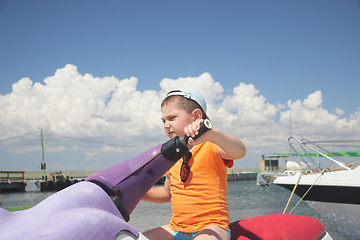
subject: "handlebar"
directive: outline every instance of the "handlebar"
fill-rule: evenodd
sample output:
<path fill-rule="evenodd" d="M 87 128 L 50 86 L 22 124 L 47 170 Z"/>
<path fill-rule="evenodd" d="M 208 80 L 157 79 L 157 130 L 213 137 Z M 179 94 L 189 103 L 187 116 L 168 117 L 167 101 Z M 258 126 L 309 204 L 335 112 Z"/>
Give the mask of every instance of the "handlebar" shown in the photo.
<path fill-rule="evenodd" d="M 198 134 L 194 137 L 193 138 L 194 140 L 198 138 L 204 134 L 206 132 L 212 129 L 212 124 L 210 120 L 209 119 L 205 119 L 200 125 L 200 127 L 198 131 Z M 186 135 L 180 137 L 181 142 L 186 146 L 188 145 L 188 141 L 190 137 Z"/>
<path fill-rule="evenodd" d="M 162 145 L 161 150 L 161 154 L 166 158 L 170 160 L 175 162 L 186 154 L 189 150 L 187 146 L 189 137 L 185 135 L 181 137 L 177 136 L 171 139 Z M 206 132 L 212 128 L 212 124 L 211 124 L 210 120 L 206 119 L 200 124 L 200 129 L 198 130 L 198 134 L 192 139 L 195 139 L 201 136 Z"/>

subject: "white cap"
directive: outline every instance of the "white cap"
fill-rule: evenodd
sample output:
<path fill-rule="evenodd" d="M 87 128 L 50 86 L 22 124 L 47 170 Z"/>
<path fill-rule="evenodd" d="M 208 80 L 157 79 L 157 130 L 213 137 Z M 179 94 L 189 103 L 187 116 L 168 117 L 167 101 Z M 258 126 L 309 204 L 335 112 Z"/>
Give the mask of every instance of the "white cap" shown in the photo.
<path fill-rule="evenodd" d="M 207 105 L 201 93 L 196 89 L 192 88 L 184 87 L 185 88 L 181 88 L 168 92 L 165 98 L 171 96 L 176 96 L 174 95 L 181 96 L 194 101 L 199 104 L 200 108 L 201 107 L 205 114 L 207 114 Z"/>

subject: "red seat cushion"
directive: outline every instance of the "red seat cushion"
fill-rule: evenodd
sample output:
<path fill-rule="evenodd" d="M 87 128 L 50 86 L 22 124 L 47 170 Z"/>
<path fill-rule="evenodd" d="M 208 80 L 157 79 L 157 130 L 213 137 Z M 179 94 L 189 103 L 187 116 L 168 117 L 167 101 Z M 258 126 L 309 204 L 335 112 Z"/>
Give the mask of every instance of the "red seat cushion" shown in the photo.
<path fill-rule="evenodd" d="M 289 239 L 293 240 L 318 239 L 322 235 L 325 229 L 322 223 L 315 219 L 310 217 L 299 215 L 276 214 L 274 215 L 266 215 L 249 218 L 231 223 L 230 226 L 232 236 L 231 240 L 249 240 L 247 239 L 256 240 L 282 240 Z"/>

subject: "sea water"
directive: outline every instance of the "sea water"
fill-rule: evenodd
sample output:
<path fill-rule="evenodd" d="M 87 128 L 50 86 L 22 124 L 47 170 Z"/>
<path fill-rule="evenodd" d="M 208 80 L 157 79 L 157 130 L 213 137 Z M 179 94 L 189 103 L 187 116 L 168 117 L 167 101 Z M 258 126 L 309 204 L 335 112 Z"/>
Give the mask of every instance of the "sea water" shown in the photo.
<path fill-rule="evenodd" d="M 230 217 L 230 221 L 234 221 L 261 215 L 272 214 L 282 214 L 288 201 L 291 192 L 276 185 L 271 185 L 265 188 L 256 185 L 256 181 L 228 181 L 228 201 Z M 159 204 L 140 201 L 138 205 L 131 214 L 129 223 L 135 227 L 141 232 L 160 226 L 164 225 L 169 223 L 171 216 L 171 203 Z M 2 193 L 2 207 L 6 208 L 20 206 L 35 205 L 55 192 L 27 192 L 25 193 Z M 333 226 L 328 225 L 317 213 L 304 202 L 300 202 L 297 207 L 293 210 L 292 214 L 303 215 L 315 218 L 322 222 L 327 230 L 334 240 L 346 240 L 336 230 Z M 286 212 L 288 214 L 300 199 L 294 195 Z"/>

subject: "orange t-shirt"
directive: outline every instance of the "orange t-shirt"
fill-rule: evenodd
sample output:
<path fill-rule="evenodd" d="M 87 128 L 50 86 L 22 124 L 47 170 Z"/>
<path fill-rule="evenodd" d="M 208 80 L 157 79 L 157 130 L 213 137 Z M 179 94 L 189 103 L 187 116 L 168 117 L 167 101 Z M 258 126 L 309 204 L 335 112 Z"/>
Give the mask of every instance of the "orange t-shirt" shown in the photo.
<path fill-rule="evenodd" d="M 167 173 L 170 178 L 170 187 L 172 207 L 172 218 L 170 222 L 170 226 L 174 231 L 190 233 L 199 231 L 210 224 L 214 224 L 223 228 L 229 230 L 229 216 L 227 202 L 227 166 L 232 168 L 233 160 L 223 160 L 219 153 L 219 146 L 209 142 L 205 142 L 195 147 L 192 151 L 192 157 L 189 163 L 191 170 L 187 180 L 184 184 L 180 178 L 180 168 L 182 164 L 182 159 L 177 162 Z"/>

